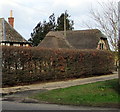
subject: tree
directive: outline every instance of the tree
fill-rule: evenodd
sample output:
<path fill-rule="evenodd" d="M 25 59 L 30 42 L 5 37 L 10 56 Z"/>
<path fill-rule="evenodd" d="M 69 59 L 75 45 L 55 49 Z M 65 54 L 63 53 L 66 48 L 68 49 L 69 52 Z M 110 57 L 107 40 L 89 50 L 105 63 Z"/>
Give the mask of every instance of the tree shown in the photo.
<path fill-rule="evenodd" d="M 107 3 L 105 2 L 99 2 L 98 5 L 99 5 L 101 10 L 97 11 L 99 10 L 94 10 L 93 7 L 90 11 L 90 14 L 92 18 L 96 24 L 95 24 L 97 28 L 99 28 L 106 36 L 107 37 L 110 44 L 111 49 L 117 51 L 118 49 L 118 26 L 117 28 L 118 24 L 118 11 L 117 2 L 115 1 L 108 1 Z M 87 24 L 87 25 L 90 29 L 90 25 Z"/>
<path fill-rule="evenodd" d="M 43 31 L 42 24 L 40 21 L 34 29 L 33 28 L 33 33 L 31 33 L 31 37 L 28 41 L 32 42 L 33 46 L 37 46 L 39 42 L 39 41 L 43 39 L 43 35 L 42 37 L 43 34 L 42 29 Z"/>
<path fill-rule="evenodd" d="M 31 33 L 31 37 L 28 41 L 32 42 L 33 46 L 37 46 L 44 38 L 49 31 L 54 31 L 56 27 L 55 19 L 54 12 L 53 14 L 49 16 L 49 22 L 43 21 L 43 23 L 39 22 L 35 28 L 33 29 L 33 33 Z"/>
<path fill-rule="evenodd" d="M 102 10 L 100 11 L 98 11 L 91 9 L 90 14 L 92 15 L 93 21 L 94 19 L 97 24 L 97 27 L 101 29 L 107 37 L 110 43 L 111 47 L 111 49 L 115 51 L 116 54 L 118 51 L 118 58 L 117 56 L 119 63 L 118 71 L 119 81 L 119 85 L 120 83 L 120 38 L 119 40 L 120 36 L 119 38 L 120 34 L 118 24 L 120 25 L 119 21 L 120 17 L 119 18 L 120 14 L 120 1 L 119 4 L 119 13 L 118 10 L 118 2 L 116 1 L 108 1 L 107 3 L 103 2 L 99 3 L 99 7 L 100 6 Z"/>
<path fill-rule="evenodd" d="M 55 31 L 56 27 L 56 24 L 54 12 L 50 17 L 49 15 L 49 24 L 50 30 Z"/>
<path fill-rule="evenodd" d="M 66 30 L 73 30 L 75 28 L 73 27 L 74 23 L 72 19 L 71 21 L 69 18 L 70 17 L 68 13 L 67 14 L 67 10 L 66 12 L 61 14 L 60 17 L 57 18 L 57 25 L 56 30 L 59 31 L 63 31 L 64 29 L 64 15 L 66 19 Z"/>
<path fill-rule="evenodd" d="M 31 32 L 31 37 L 28 41 L 32 42 L 33 44 L 33 46 L 37 46 L 45 37 L 48 32 L 51 31 L 61 31 L 62 30 L 63 32 L 64 28 L 64 13 L 62 13 L 60 17 L 57 18 L 57 24 L 56 21 L 55 17 L 54 12 L 53 14 L 49 16 L 49 21 L 48 22 L 44 21 L 42 22 L 44 23 L 40 22 L 39 22 L 35 28 L 34 27 L 32 34 Z M 65 16 L 66 14 L 66 29 L 68 30 L 72 30 L 73 28 L 73 24 L 74 24 L 72 20 L 69 19 L 69 17 L 70 17 L 68 13 L 66 12 Z"/>

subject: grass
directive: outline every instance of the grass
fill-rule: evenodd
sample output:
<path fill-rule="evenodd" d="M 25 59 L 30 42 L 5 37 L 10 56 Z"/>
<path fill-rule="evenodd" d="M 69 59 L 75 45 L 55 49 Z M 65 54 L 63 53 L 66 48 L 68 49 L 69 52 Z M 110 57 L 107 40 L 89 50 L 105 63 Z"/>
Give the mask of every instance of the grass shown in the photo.
<path fill-rule="evenodd" d="M 50 103 L 64 104 L 75 105 L 81 105 L 98 106 L 105 106 L 116 107 L 120 106 L 120 88 L 118 84 L 118 80 L 117 79 L 113 79 L 115 80 L 112 80 L 100 82 L 89 84 L 82 85 L 78 86 L 75 86 L 67 88 L 51 90 L 46 92 L 42 93 L 35 94 L 32 98 L 42 101 L 44 101 Z"/>

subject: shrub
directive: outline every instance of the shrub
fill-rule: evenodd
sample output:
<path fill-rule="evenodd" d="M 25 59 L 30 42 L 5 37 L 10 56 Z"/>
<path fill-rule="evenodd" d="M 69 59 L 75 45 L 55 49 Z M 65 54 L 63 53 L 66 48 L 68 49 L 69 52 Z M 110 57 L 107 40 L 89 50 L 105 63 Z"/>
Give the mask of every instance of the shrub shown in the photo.
<path fill-rule="evenodd" d="M 10 85 L 26 84 L 30 83 L 37 82 L 52 80 L 62 80 L 67 78 L 71 78 L 88 77 L 92 75 L 106 74 L 112 72 L 113 66 L 114 60 L 113 62 L 113 57 L 112 53 L 107 51 L 91 50 L 80 50 L 60 49 L 52 49 L 38 48 L 34 48 L 14 47 L 10 47 L 4 46 L 2 49 L 2 65 L 3 75 L 2 73 L 3 86 Z"/>

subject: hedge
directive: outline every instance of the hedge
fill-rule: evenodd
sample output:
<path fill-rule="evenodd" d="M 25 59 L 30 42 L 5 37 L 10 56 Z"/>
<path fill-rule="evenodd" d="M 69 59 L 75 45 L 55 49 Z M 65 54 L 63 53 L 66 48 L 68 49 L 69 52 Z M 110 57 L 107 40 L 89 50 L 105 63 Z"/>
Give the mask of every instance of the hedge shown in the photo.
<path fill-rule="evenodd" d="M 37 82 L 42 82 L 52 80 L 63 80 L 69 78 L 77 78 L 86 76 L 88 77 L 92 75 L 106 74 L 112 72 L 113 68 L 114 61 L 112 53 L 107 51 L 93 50 L 80 50 L 60 49 L 54 49 L 36 48 L 16 47 L 9 47 L 6 46 L 2 47 L 2 79 L 2 83 L 3 87 L 8 86 L 12 86 L 32 83 Z"/>

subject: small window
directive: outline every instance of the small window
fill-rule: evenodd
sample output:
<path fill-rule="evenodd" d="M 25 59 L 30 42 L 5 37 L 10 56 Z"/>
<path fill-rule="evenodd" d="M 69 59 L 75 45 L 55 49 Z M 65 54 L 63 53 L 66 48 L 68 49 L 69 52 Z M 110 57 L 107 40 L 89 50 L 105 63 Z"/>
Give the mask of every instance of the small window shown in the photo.
<path fill-rule="evenodd" d="M 100 43 L 100 50 L 103 50 L 104 48 L 104 44 L 102 43 Z"/>
<path fill-rule="evenodd" d="M 5 43 L 1 43 L 1 45 L 5 45 Z"/>
<path fill-rule="evenodd" d="M 21 46 L 23 46 L 22 42 L 20 45 Z"/>
<path fill-rule="evenodd" d="M 10 46 L 13 46 L 13 43 L 10 43 Z"/>

